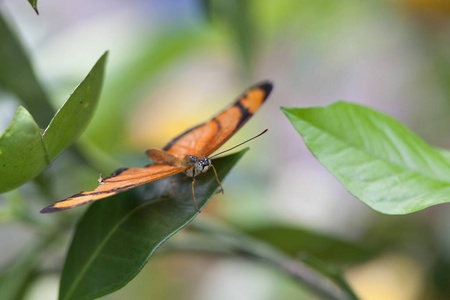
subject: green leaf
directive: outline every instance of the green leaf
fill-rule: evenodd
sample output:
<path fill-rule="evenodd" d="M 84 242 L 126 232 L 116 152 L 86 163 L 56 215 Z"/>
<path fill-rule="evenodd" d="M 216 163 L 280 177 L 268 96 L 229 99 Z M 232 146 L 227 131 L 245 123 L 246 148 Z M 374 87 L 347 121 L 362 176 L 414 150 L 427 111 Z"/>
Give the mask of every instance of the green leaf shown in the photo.
<path fill-rule="evenodd" d="M 47 155 L 45 147 L 41 137 L 42 131 L 35 122 L 33 118 L 27 110 L 23 107 L 19 107 L 13 120 L 10 125 L 0 138 L 0 193 L 8 191 L 19 186 L 35 177 L 48 165 L 50 161 Z"/>
<path fill-rule="evenodd" d="M 344 102 L 338 102 L 327 107 L 297 108 L 281 108 L 303 138 L 307 146 L 312 153 L 345 187 L 353 195 L 377 211 L 388 214 L 406 214 L 421 210 L 430 206 L 450 201 L 450 164 L 440 151 L 432 147 L 393 118 L 363 106 Z"/>
<path fill-rule="evenodd" d="M 99 96 L 102 84 L 104 69 L 107 53 L 105 53 L 57 113 L 42 136 L 42 132 L 28 111 L 24 107 L 19 107 L 14 118 L 9 127 L 0 138 L 0 193 L 6 192 L 27 182 L 35 177 L 63 150 L 76 140 L 88 123 L 95 109 Z"/>
<path fill-rule="evenodd" d="M 39 15 L 39 13 L 37 7 L 37 0 L 28 0 L 28 1 L 31 5 L 37 14 Z"/>
<path fill-rule="evenodd" d="M 121 288 L 137 275 L 159 246 L 174 234 L 193 220 L 198 213 L 193 200 L 190 179 L 185 179 L 175 183 L 175 196 L 163 197 L 171 192 L 170 184 L 176 177 L 169 177 L 95 203 L 88 210 L 79 223 L 67 256 L 61 279 L 59 299 L 64 300 L 75 299 L 79 300 L 96 298 Z M 201 210 L 218 189 L 218 185 L 213 172 L 208 172 L 207 176 L 197 176 L 195 184 L 195 194 L 198 205 Z M 213 163 L 218 173 L 220 182 L 248 149 L 225 157 L 215 159 Z"/>
<path fill-rule="evenodd" d="M 309 253 L 322 260 L 338 263 L 356 263 L 364 261 L 373 257 L 375 251 L 348 241 L 343 240 L 314 232 L 310 230 L 300 228 L 297 226 L 274 224 L 269 223 L 262 226 L 255 227 L 248 229 L 243 229 L 246 233 L 253 237 L 266 242 L 283 251 L 283 252 L 292 256 L 296 256 L 300 253 Z"/>
<path fill-rule="evenodd" d="M 18 39 L 0 14 L 0 86 L 11 91 L 19 97 L 30 112 L 35 118 L 37 123 L 43 128 L 49 123 L 53 115 L 54 111 L 49 101 L 32 68 L 31 63 L 26 52 Z"/>
<path fill-rule="evenodd" d="M 78 86 L 61 108 L 58 111 L 45 131 L 43 137 L 47 147 L 50 158 L 53 159 L 62 151 L 75 141 L 81 134 L 89 122 L 95 110 L 99 99 L 102 86 L 107 54 L 107 51 L 97 62 L 87 76 Z"/>

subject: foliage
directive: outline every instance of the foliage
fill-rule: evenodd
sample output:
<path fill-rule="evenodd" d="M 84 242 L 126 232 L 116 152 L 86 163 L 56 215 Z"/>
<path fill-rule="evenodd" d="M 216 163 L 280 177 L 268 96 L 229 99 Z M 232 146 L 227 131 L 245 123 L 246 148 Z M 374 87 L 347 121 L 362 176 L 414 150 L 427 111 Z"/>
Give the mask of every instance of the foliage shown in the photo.
<path fill-rule="evenodd" d="M 284 112 L 302 136 L 306 144 L 312 153 L 346 188 L 353 195 L 374 209 L 387 214 L 408 214 L 441 203 L 450 202 L 450 161 L 442 154 L 444 150 L 435 148 L 429 145 L 396 120 L 366 107 L 344 102 L 339 102 L 324 108 L 283 108 Z"/>
<path fill-rule="evenodd" d="M 410 214 L 447 201 L 450 178 L 450 151 L 430 145 L 393 118 L 362 105 L 340 101 L 325 107 L 281 108 L 315 158 L 342 183 L 349 193 L 382 215 L 364 207 L 374 221 L 351 240 L 286 221 L 278 222 L 265 217 L 260 224 L 221 224 L 216 219 L 205 222 L 203 218 L 211 205 L 206 206 L 219 187 L 212 172 L 196 181 L 195 192 L 199 207 L 206 210 L 199 219 L 192 199 L 191 180 L 176 182 L 174 195 L 169 195 L 172 178 L 167 178 L 92 204 L 86 211 L 81 208 L 45 216 L 36 214 L 39 209 L 76 189 L 95 183 L 98 169 L 114 169 L 120 163 L 143 165 L 145 157 L 127 153 L 126 125 L 129 120 L 128 112 L 144 89 L 158 87 L 166 71 L 201 49 L 207 53 L 216 47 L 236 64 L 233 75 L 242 88 L 255 81 L 265 67 L 271 71 L 280 60 L 272 62 L 267 52 L 283 48 L 282 58 L 298 55 L 295 40 L 303 42 L 311 37 L 303 34 L 317 12 L 330 16 L 333 10 L 340 10 L 347 25 L 346 6 L 323 1 L 305 2 L 237 1 L 203 0 L 199 6 L 205 20 L 200 26 L 182 26 L 174 31 L 169 25 L 150 37 L 141 37 L 142 43 L 125 60 L 127 65 L 109 77 L 100 102 L 108 53 L 103 55 L 56 113 L 48 92 L 53 86 L 37 75 L 23 41 L 0 14 L 0 97 L 6 92 L 15 95 L 20 103 L 11 124 L 0 137 L 0 192 L 6 200 L 0 211 L 0 222 L 26 227 L 35 235 L 0 271 L 0 299 L 21 299 L 39 278 L 49 272 L 61 273 L 59 299 L 90 299 L 106 295 L 124 287 L 149 263 L 152 268 L 158 254 L 180 254 L 187 252 L 203 257 L 231 258 L 255 262 L 298 283 L 301 288 L 294 292 L 330 299 L 359 299 L 351 283 L 347 282 L 345 271 L 389 252 L 402 251 L 425 262 L 434 277 L 428 280 L 435 283 L 444 300 L 448 294 L 448 271 L 450 265 L 446 248 L 447 224 L 445 219 L 438 225 L 415 220 Z M 336 35 L 318 19 L 312 35 L 321 37 L 300 66 L 289 63 L 289 72 L 298 69 L 313 73 L 317 44 Z M 220 181 L 225 178 L 247 150 L 214 160 Z M 292 102 L 282 96 L 287 83 L 275 81 L 277 100 L 286 105 L 306 106 L 300 96 Z M 238 196 L 242 205 L 259 190 L 248 178 L 239 183 L 249 185 L 248 194 Z M 272 143 L 287 157 L 297 141 L 290 139 L 283 143 Z M 66 257 L 61 261 L 55 251 L 65 251 L 66 237 L 72 238 Z M 296 201 L 308 202 L 302 190 L 288 196 Z M 362 4 L 355 4 L 352 8 L 361 19 L 368 16 L 358 12 Z M 446 79 L 445 63 L 438 67 Z M 273 110 L 266 122 L 277 119 Z M 37 13 L 37 1 L 28 1 Z M 279 156 L 269 153 L 275 165 Z M 325 62 L 327 69 L 332 69 L 332 62 Z M 276 137 L 285 133 L 276 130 Z M 440 235 L 433 231 L 438 226 Z M 277 173 L 269 169 L 270 176 Z M 277 179 L 270 177 L 270 184 Z M 338 205 L 341 211 L 347 207 Z"/>
<path fill-rule="evenodd" d="M 164 196 L 170 193 L 170 185 L 173 178 L 165 178 L 128 192 L 116 195 L 107 200 L 94 203 L 79 222 L 76 232 L 68 253 L 61 280 L 60 299 L 89 299 L 96 298 L 121 288 L 133 278 L 143 267 L 160 245 L 181 229 L 190 223 L 199 213 L 193 203 L 190 180 L 187 179 L 176 185 L 176 194 L 172 196 Z M 205 177 L 199 178 L 195 192 L 198 203 L 199 209 L 203 209 L 211 197 L 217 192 L 218 184 L 213 173 L 209 172 Z M 213 164 L 217 168 L 219 180 L 223 181 L 224 177 L 241 157 L 244 151 L 226 157 L 214 160 Z M 161 186 L 167 188 L 161 191 Z"/>
<path fill-rule="evenodd" d="M 25 108 L 19 107 L 10 126 L 0 137 L 0 164 L 2 179 L 0 186 L 0 192 L 5 192 L 17 187 L 31 180 L 41 173 L 52 160 L 79 137 L 91 118 L 97 104 L 103 80 L 103 75 L 107 54 L 105 53 L 56 114 L 46 129 L 42 131 L 35 122 L 33 118 Z"/>

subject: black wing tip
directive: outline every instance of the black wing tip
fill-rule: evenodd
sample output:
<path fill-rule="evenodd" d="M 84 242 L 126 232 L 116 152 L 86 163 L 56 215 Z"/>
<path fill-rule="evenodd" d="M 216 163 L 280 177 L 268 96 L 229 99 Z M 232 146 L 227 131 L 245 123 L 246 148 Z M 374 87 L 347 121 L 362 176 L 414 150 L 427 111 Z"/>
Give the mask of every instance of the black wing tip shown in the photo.
<path fill-rule="evenodd" d="M 63 202 L 70 198 L 78 197 L 83 195 L 83 192 L 80 192 L 68 198 L 54 203 L 44 208 L 39 212 L 43 214 L 56 212 L 66 210 L 75 207 L 79 206 L 79 205 L 75 205 L 64 207 L 56 207 L 55 205 L 58 203 Z M 89 202 L 82 203 L 85 204 L 91 202 L 90 200 Z M 83 204 L 79 204 L 81 205 Z"/>
<path fill-rule="evenodd" d="M 40 213 L 43 214 L 56 212 L 68 209 L 68 208 L 70 208 L 71 207 L 61 208 L 54 207 L 54 204 L 51 205 L 46 207 L 41 210 Z"/>
<path fill-rule="evenodd" d="M 273 83 L 269 81 L 264 81 L 255 85 L 253 88 L 259 88 L 263 90 L 266 94 L 266 99 L 268 96 L 271 92 L 273 88 Z"/>
<path fill-rule="evenodd" d="M 103 177 L 103 181 L 117 176 L 123 172 L 129 169 L 130 168 L 120 168 L 116 170 L 108 177 L 104 178 Z M 80 194 L 77 194 L 72 197 L 77 196 Z"/>

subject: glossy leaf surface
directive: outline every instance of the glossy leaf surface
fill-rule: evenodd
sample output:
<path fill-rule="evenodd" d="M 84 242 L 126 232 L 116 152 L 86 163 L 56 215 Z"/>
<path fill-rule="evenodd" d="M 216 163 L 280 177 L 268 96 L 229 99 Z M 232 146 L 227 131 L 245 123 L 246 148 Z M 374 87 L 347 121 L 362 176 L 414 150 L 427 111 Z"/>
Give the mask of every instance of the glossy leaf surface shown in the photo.
<path fill-rule="evenodd" d="M 102 87 L 107 54 L 107 51 L 97 62 L 86 77 L 77 87 L 68 99 L 58 111 L 45 131 L 44 137 L 50 158 L 53 159 L 62 151 L 75 141 L 82 133 L 91 119 L 97 105 Z"/>
<path fill-rule="evenodd" d="M 45 146 L 41 137 L 42 131 L 35 122 L 33 118 L 27 110 L 23 107 L 19 107 L 12 122 L 0 138 L 0 193 L 8 191 L 32 179 L 40 173 L 50 162 L 46 150 Z"/>
<path fill-rule="evenodd" d="M 12 122 L 0 138 L 0 193 L 11 190 L 33 179 L 44 170 L 57 155 L 75 141 L 83 131 L 94 113 L 99 97 L 103 80 L 104 68 L 107 56 L 106 52 L 99 60 L 88 75 L 80 84 L 54 117 L 44 134 L 29 112 L 23 107 L 19 107 Z"/>
<path fill-rule="evenodd" d="M 421 210 L 430 206 L 450 201 L 450 162 L 444 152 L 431 146 L 396 120 L 386 115 L 366 107 L 346 102 L 338 102 L 327 107 L 297 108 L 282 108 L 283 111 L 303 138 L 307 146 L 312 153 L 345 187 L 351 194 L 377 211 L 388 214 L 406 214 Z"/>
<path fill-rule="evenodd" d="M 170 237 L 193 220 L 198 213 L 193 202 L 190 177 L 175 183 L 175 196 L 163 197 L 171 192 L 170 182 L 180 177 L 172 176 L 94 203 L 88 210 L 79 223 L 66 260 L 61 279 L 59 300 L 79 299 L 93 299 L 112 292 L 126 285 L 143 267 L 159 246 Z M 197 176 L 195 184 L 195 193 L 199 209 L 203 208 L 219 188 L 213 171 L 209 171 L 206 176 Z M 221 181 L 247 150 L 244 150 L 231 155 L 213 160 L 218 176 Z"/>

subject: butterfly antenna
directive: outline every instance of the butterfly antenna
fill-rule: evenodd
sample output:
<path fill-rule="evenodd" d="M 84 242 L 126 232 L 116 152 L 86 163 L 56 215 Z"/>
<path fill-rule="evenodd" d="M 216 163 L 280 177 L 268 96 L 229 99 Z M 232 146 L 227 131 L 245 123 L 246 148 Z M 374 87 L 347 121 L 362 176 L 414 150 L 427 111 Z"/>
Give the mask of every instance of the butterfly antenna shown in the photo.
<path fill-rule="evenodd" d="M 224 153 L 234 149 L 254 139 L 259 137 L 260 136 L 264 134 L 269 130 L 267 129 L 264 130 L 264 131 L 257 135 L 237 145 L 233 147 L 218 153 L 208 158 L 210 158 L 210 159 Z"/>

